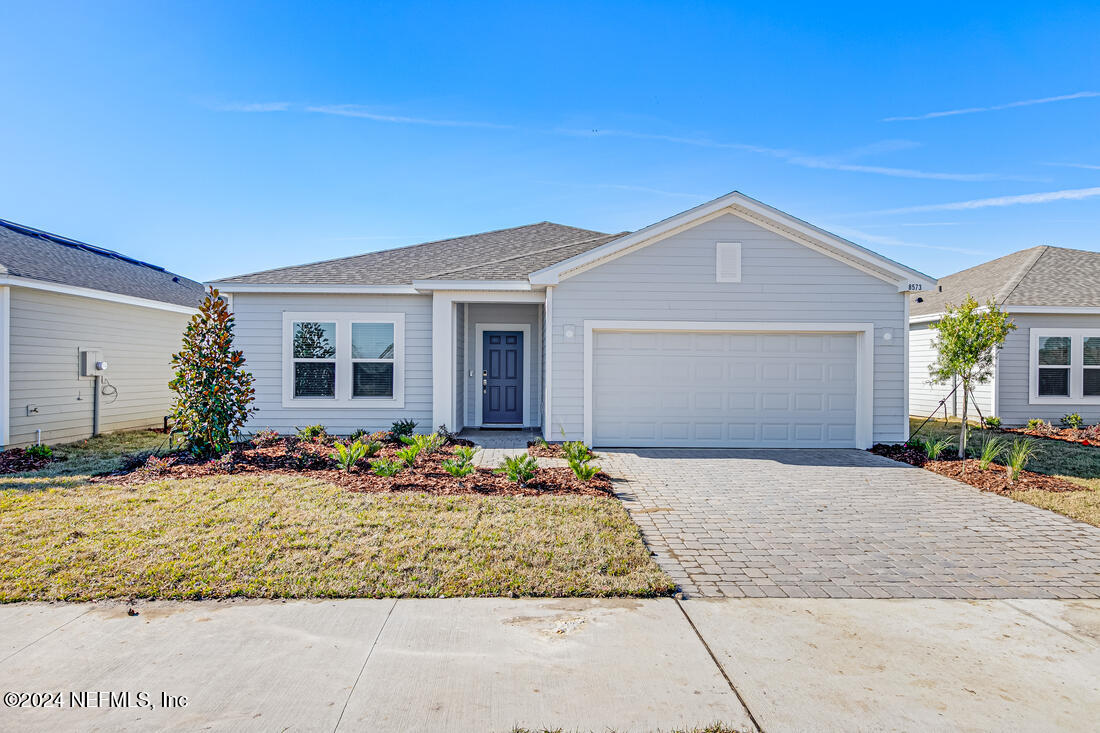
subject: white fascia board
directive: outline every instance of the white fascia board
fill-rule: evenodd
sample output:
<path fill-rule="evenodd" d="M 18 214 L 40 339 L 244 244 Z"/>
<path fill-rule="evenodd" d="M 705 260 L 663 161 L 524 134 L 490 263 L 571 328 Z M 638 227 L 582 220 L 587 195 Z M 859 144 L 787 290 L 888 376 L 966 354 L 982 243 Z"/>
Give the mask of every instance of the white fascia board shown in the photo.
<path fill-rule="evenodd" d="M 376 294 L 422 294 L 413 286 L 374 285 L 309 284 L 240 283 L 221 282 L 214 281 L 206 284 L 217 289 L 223 293 L 349 293 Z"/>
<path fill-rule="evenodd" d="M 128 305 L 192 315 L 198 312 L 198 308 L 95 289 L 49 282 L 15 276 L 6 275 L 0 277 L 0 285 L 6 285 L 94 299 Z"/>
<path fill-rule="evenodd" d="M 1100 307 L 1070 307 L 1048 306 L 1013 306 L 1000 306 L 1007 315 L 1020 314 L 1074 315 L 1100 315 Z M 910 317 L 908 322 L 912 325 L 938 321 L 946 314 L 942 312 Z M 983 311 L 984 307 L 977 309 L 978 312 Z"/>
<path fill-rule="evenodd" d="M 852 259 L 848 264 L 866 263 L 891 274 L 889 278 L 880 273 L 871 273 L 878 277 L 898 284 L 900 290 L 929 290 L 935 287 L 936 280 L 920 272 L 904 266 L 869 250 L 811 225 L 738 192 L 733 192 L 617 239 L 551 266 L 532 273 L 529 278 L 533 285 L 556 285 L 563 276 L 588 264 L 596 262 L 633 247 L 664 238 L 674 232 L 688 228 L 725 212 L 744 218 L 744 211 L 792 231 L 809 240 L 840 251 Z"/>
<path fill-rule="evenodd" d="M 529 291 L 533 289 L 531 283 L 525 280 L 506 281 L 486 280 L 413 280 L 413 288 L 422 291 L 433 291 L 437 290 L 458 291 L 484 290 L 497 291 Z"/>

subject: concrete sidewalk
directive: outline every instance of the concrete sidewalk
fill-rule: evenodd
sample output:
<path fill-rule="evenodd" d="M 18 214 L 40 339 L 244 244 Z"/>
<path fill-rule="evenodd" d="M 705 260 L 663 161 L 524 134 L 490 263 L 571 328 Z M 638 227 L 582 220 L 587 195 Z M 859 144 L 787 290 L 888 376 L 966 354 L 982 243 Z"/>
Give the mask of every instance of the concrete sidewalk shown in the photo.
<path fill-rule="evenodd" d="M 855 730 L 1093 730 L 1100 706 L 1100 601 L 999 601 L 778 599 L 676 600 L 447 599 L 266 602 L 141 603 L 132 618 L 120 604 L 0 606 L 0 692 L 62 692 L 61 709 L 0 708 L 0 730 L 235 730 L 510 731 L 514 726 L 573 730 L 664 731 L 719 722 L 744 731 Z M 72 709 L 69 692 L 101 692 L 99 707 Z M 130 692 L 129 704 L 150 703 L 148 707 L 108 707 L 107 692 Z"/>

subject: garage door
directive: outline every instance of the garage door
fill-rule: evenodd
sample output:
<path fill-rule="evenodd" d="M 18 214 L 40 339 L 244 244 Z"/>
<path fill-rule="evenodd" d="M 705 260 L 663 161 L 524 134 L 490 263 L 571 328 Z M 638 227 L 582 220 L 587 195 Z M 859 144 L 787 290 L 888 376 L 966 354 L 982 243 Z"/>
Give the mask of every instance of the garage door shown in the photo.
<path fill-rule="evenodd" d="M 663 447 L 854 447 L 856 436 L 857 334 L 796 333 L 636 332 L 597 332 L 593 334 L 592 417 L 592 442 L 598 446 Z"/>

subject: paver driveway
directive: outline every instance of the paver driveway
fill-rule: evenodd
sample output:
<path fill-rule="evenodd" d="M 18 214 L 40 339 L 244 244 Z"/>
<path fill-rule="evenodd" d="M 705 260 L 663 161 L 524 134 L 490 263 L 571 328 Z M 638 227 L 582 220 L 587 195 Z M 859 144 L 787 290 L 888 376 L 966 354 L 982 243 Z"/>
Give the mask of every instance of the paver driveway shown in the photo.
<path fill-rule="evenodd" d="M 939 475 L 857 450 L 637 450 L 602 452 L 601 464 L 616 480 L 616 487 L 658 561 L 689 596 L 891 598 L 1100 598 L 1100 529 L 1000 496 L 989 494 Z"/>

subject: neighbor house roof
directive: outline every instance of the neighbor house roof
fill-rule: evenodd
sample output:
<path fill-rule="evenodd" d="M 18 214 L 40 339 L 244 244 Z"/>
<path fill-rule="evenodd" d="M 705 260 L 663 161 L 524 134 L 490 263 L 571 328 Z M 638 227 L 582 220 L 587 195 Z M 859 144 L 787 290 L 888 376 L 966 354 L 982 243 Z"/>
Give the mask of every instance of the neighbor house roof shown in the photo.
<path fill-rule="evenodd" d="M 317 285 L 411 285 L 414 280 L 508 280 L 525 279 L 529 273 L 619 236 L 544 221 L 539 223 L 301 265 L 285 267 L 221 279 L 221 283 L 307 284 Z"/>
<path fill-rule="evenodd" d="M 155 266 L 110 250 L 0 219 L 0 276 L 4 275 L 114 293 L 133 297 L 196 308 L 204 297 L 205 289 L 202 284 Z"/>
<path fill-rule="evenodd" d="M 1011 312 L 1011 306 L 1076 307 L 1100 307 L 1100 253 L 1049 246 L 1038 246 L 1016 252 L 939 279 L 940 290 L 916 293 L 911 296 L 910 317 L 943 313 L 947 304 L 957 305 L 969 294 L 983 304 L 991 298 Z"/>

